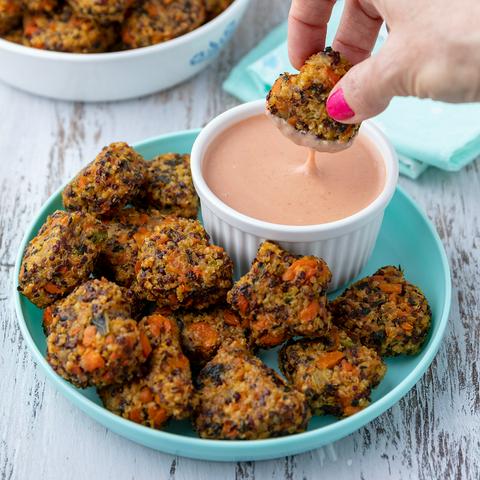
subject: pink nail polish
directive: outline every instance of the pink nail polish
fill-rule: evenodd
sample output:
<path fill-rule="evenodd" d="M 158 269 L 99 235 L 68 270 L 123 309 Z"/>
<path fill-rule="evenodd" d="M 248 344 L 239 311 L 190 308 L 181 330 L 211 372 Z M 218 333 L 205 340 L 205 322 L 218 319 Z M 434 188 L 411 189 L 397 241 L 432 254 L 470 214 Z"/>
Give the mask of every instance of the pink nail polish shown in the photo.
<path fill-rule="evenodd" d="M 326 106 L 327 112 L 330 117 L 334 119 L 339 121 L 347 119 L 353 117 L 355 114 L 346 101 L 344 97 L 343 90 L 340 88 L 331 95 L 327 101 Z"/>

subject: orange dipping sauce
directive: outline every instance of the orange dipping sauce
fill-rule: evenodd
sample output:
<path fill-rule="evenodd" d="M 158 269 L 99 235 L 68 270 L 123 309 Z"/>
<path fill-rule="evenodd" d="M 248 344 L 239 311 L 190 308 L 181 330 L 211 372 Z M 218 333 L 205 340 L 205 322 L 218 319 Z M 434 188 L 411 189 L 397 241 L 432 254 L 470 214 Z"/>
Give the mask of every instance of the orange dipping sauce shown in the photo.
<path fill-rule="evenodd" d="M 235 210 L 248 216 L 271 223 L 287 225 L 313 225 L 325 223 L 348 217 L 366 207 L 376 199 L 384 188 L 386 176 L 385 165 L 379 152 L 367 137 L 360 133 L 348 149 L 335 153 L 321 153 L 308 150 L 295 144 L 282 135 L 275 125 L 264 115 L 258 115 L 236 123 L 218 135 L 208 148 L 202 165 L 203 175 L 209 187 L 219 199 Z"/>

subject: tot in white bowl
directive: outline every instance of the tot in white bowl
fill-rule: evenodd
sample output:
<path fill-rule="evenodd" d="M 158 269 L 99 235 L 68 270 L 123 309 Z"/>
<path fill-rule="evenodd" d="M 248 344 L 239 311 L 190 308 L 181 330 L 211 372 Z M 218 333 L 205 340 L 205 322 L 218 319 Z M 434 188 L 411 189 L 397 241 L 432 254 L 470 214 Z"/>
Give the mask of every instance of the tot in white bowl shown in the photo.
<path fill-rule="evenodd" d="M 37 95 L 64 100 L 89 102 L 122 100 L 146 95 L 169 88 L 188 79 L 198 73 L 214 60 L 232 37 L 244 14 L 250 0 L 236 0 L 225 11 L 211 21 L 188 33 L 179 37 L 153 46 L 117 52 L 92 54 L 67 53 L 35 49 L 10 42 L 0 38 L 0 80 L 15 87 Z"/>
<path fill-rule="evenodd" d="M 398 161 L 393 147 L 379 128 L 369 121 L 363 123 L 359 135 L 364 135 L 377 150 L 385 168 L 385 181 L 382 189 L 376 198 L 364 208 L 353 214 L 341 219 L 316 225 L 286 225 L 271 223 L 248 216 L 235 210 L 218 198 L 207 184 L 203 172 L 204 161 L 208 148 L 219 135 L 233 125 L 248 118 L 257 116 L 265 112 L 265 100 L 258 100 L 230 109 L 212 120 L 200 133 L 193 146 L 191 158 L 191 167 L 194 184 L 201 201 L 203 221 L 205 228 L 212 238 L 213 242 L 225 248 L 235 263 L 236 275 L 242 275 L 248 270 L 260 243 L 266 239 L 278 242 L 284 248 L 296 254 L 313 255 L 323 258 L 328 264 L 333 274 L 333 279 L 329 289 L 333 291 L 349 282 L 359 274 L 373 251 L 383 218 L 384 212 L 394 193 L 398 178 Z"/>

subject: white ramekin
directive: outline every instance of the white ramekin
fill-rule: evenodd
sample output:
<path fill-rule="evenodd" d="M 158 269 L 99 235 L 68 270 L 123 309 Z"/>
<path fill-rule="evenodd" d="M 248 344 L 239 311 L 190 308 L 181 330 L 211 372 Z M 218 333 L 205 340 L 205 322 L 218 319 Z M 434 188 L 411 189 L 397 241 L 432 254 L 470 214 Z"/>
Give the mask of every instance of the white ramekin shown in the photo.
<path fill-rule="evenodd" d="M 212 61 L 229 41 L 241 20 L 250 0 L 235 0 L 232 5 L 216 18 L 193 31 L 172 40 L 148 47 L 119 52 L 92 54 L 75 54 L 40 50 L 20 45 L 0 39 L 0 80 L 20 89 L 39 95 L 64 100 L 93 102 L 120 100 L 142 96 L 171 87 L 195 75 Z"/>
<path fill-rule="evenodd" d="M 385 162 L 386 179 L 384 188 L 378 197 L 367 207 L 351 216 L 337 221 L 317 225 L 301 226 L 293 226 L 274 224 L 252 218 L 236 211 L 224 203 L 211 191 L 203 177 L 202 164 L 207 149 L 216 136 L 231 125 L 249 117 L 263 113 L 265 109 L 265 100 L 259 100 L 238 106 L 227 111 L 215 118 L 205 126 L 194 143 L 191 156 L 191 167 L 194 184 L 200 198 L 204 226 L 214 242 L 224 248 L 233 259 L 237 275 L 242 275 L 248 270 L 260 243 L 267 239 L 279 242 L 284 248 L 294 253 L 321 257 L 327 262 L 333 274 L 333 279 L 330 287 L 332 291 L 344 285 L 358 275 L 366 263 L 374 248 L 385 210 L 394 193 L 398 178 L 398 162 L 394 149 L 381 130 L 369 121 L 362 123 L 361 133 L 369 138 L 377 148 Z"/>

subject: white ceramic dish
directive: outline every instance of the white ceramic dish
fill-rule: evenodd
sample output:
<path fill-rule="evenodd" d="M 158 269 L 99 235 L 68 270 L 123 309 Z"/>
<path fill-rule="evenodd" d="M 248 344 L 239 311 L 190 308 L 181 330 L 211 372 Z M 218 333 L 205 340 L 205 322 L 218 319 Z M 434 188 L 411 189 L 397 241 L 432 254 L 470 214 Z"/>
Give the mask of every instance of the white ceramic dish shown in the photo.
<path fill-rule="evenodd" d="M 287 250 L 300 254 L 318 256 L 325 259 L 334 274 L 330 290 L 335 290 L 356 277 L 365 265 L 373 250 L 383 218 L 384 211 L 393 196 L 398 178 L 398 162 L 394 149 L 381 131 L 371 122 L 363 122 L 360 133 L 367 136 L 378 149 L 385 163 L 386 179 L 384 188 L 378 197 L 368 206 L 350 217 L 325 224 L 306 226 L 293 226 L 274 224 L 252 218 L 236 211 L 224 203 L 212 192 L 203 178 L 202 169 L 203 159 L 209 145 L 216 136 L 231 125 L 249 117 L 263 113 L 265 109 L 265 100 L 258 100 L 228 110 L 211 121 L 200 133 L 193 146 L 191 160 L 192 175 L 196 190 L 200 198 L 204 225 L 215 243 L 225 248 L 234 261 L 237 275 L 242 275 L 248 270 L 260 243 L 266 239 L 277 241 Z"/>
<path fill-rule="evenodd" d="M 142 96 L 171 87 L 195 75 L 212 61 L 229 41 L 241 20 L 250 0 L 235 0 L 232 5 L 216 18 L 195 30 L 175 39 L 156 45 L 127 51 L 95 54 L 78 54 L 46 51 L 23 46 L 0 39 L 0 79 L 17 88 L 39 95 L 64 100 L 93 102 L 120 100 Z"/>

